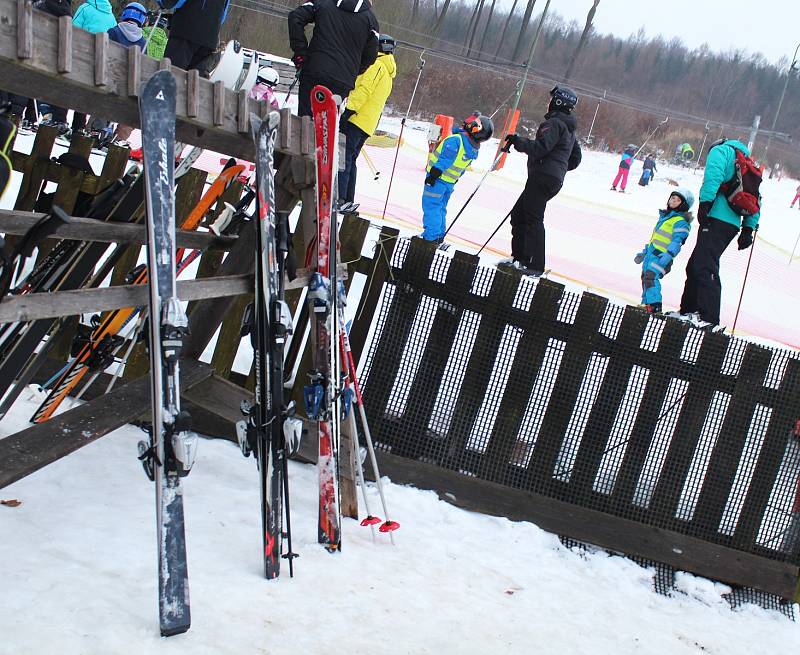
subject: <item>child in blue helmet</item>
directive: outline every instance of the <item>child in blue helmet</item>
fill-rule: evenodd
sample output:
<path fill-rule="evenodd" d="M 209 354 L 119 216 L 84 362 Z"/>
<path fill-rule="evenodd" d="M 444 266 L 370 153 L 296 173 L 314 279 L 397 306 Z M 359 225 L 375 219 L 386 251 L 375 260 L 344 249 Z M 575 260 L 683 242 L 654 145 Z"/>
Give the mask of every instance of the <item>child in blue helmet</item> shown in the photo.
<path fill-rule="evenodd" d="M 126 47 L 131 47 L 135 46 L 144 51 L 146 43 L 142 28 L 147 24 L 147 11 L 143 5 L 137 2 L 130 2 L 124 8 L 120 16 L 120 22 L 115 26 L 108 30 L 109 39 Z"/>
<path fill-rule="evenodd" d="M 659 217 L 650 239 L 642 251 L 636 255 L 634 261 L 642 266 L 641 280 L 642 284 L 642 302 L 649 313 L 662 313 L 661 278 L 671 270 L 672 262 L 679 253 L 690 232 L 693 217 L 690 211 L 694 201 L 694 196 L 688 189 L 679 187 L 672 191 L 668 199 L 666 209 L 659 210 Z"/>
<path fill-rule="evenodd" d="M 447 206 L 455 185 L 474 159 L 478 156 L 480 144 L 488 140 L 493 135 L 493 124 L 490 118 L 476 111 L 448 136 L 444 138 L 429 156 L 422 199 L 423 219 L 424 230 L 420 236 L 424 239 L 441 244 L 445 236 Z"/>

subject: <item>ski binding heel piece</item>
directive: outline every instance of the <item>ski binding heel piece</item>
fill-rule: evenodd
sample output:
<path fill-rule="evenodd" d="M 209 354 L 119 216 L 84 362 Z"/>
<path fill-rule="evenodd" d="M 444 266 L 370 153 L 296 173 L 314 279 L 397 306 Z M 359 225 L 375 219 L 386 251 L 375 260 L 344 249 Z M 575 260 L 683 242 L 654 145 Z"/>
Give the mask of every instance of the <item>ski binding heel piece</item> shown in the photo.
<path fill-rule="evenodd" d="M 174 457 L 176 471 L 180 477 L 184 477 L 188 475 L 195 461 L 199 438 L 197 434 L 191 429 L 191 416 L 188 411 L 183 410 L 178 413 L 175 419 L 172 429 L 171 441 L 172 453 Z"/>
<path fill-rule="evenodd" d="M 287 457 L 292 457 L 299 451 L 302 437 L 303 427 L 302 420 L 296 416 L 296 406 L 294 401 L 291 401 L 284 412 L 283 432 L 285 444 L 285 452 Z"/>
<path fill-rule="evenodd" d="M 308 295 L 308 302 L 311 304 L 313 313 L 321 313 L 326 314 L 330 311 L 331 303 L 330 281 L 324 278 L 319 272 L 315 272 L 312 276 L 309 284 Z"/>
<path fill-rule="evenodd" d="M 172 364 L 179 360 L 182 352 L 184 338 L 188 333 L 188 319 L 178 299 L 173 297 L 164 306 L 162 316 L 162 353 L 165 361 Z"/>
<path fill-rule="evenodd" d="M 311 383 L 304 386 L 304 400 L 306 412 L 309 418 L 313 420 L 319 420 L 322 412 L 322 408 L 325 395 L 325 391 L 322 384 L 322 378 L 318 371 L 310 372 Z"/>

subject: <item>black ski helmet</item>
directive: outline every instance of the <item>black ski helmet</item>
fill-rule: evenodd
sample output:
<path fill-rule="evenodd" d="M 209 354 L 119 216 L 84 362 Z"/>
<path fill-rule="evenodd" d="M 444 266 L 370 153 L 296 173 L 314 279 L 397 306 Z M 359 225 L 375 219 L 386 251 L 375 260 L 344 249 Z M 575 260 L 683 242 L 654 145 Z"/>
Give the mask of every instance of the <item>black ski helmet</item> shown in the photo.
<path fill-rule="evenodd" d="M 478 143 L 481 143 L 491 138 L 494 130 L 493 122 L 488 116 L 482 115 L 480 112 L 476 111 L 465 119 L 462 125 L 466 133 Z"/>
<path fill-rule="evenodd" d="M 378 41 L 379 47 L 379 52 L 385 54 L 394 54 L 396 47 L 396 42 L 394 38 L 387 34 L 380 34 Z"/>
<path fill-rule="evenodd" d="M 556 85 L 550 92 L 551 99 L 549 107 L 551 111 L 557 109 L 569 113 L 576 105 L 578 101 L 578 98 L 575 92 L 568 87 Z"/>

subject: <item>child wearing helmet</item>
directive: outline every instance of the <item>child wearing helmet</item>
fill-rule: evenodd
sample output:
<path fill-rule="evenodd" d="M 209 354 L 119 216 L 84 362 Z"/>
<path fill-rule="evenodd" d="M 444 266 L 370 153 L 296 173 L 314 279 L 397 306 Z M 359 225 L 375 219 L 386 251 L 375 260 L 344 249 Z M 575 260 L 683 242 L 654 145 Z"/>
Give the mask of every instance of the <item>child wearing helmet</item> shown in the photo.
<path fill-rule="evenodd" d="M 634 261 L 642 266 L 641 280 L 642 286 L 642 303 L 650 313 L 662 313 L 661 278 L 671 270 L 672 263 L 679 253 L 690 233 L 693 216 L 690 211 L 694 201 L 694 195 L 688 189 L 680 187 L 673 190 L 668 199 L 666 208 L 659 210 L 659 216 L 649 241 L 642 250 L 635 256 Z"/>
<path fill-rule="evenodd" d="M 622 155 L 617 174 L 612 183 L 611 190 L 616 192 L 618 183 L 620 187 L 620 192 L 624 193 L 626 188 L 629 172 L 635 158 L 636 151 L 637 149 L 635 144 L 628 144 L 622 154 Z"/>
<path fill-rule="evenodd" d="M 454 186 L 478 154 L 481 143 L 488 140 L 493 135 L 493 124 L 490 118 L 476 111 L 464 121 L 460 127 L 453 128 L 453 133 L 442 140 L 429 156 L 426 171 L 422 201 L 424 230 L 420 236 L 427 240 L 443 243 L 446 226 L 447 205 L 452 194 Z"/>
<path fill-rule="evenodd" d="M 109 39 L 126 47 L 130 47 L 137 46 L 143 51 L 146 45 L 146 41 L 142 29 L 147 22 L 147 11 L 143 5 L 138 2 L 130 2 L 124 8 L 120 16 L 120 22 L 112 28 L 108 30 Z"/>
<path fill-rule="evenodd" d="M 250 97 L 258 101 L 262 101 L 267 102 L 272 109 L 278 110 L 280 106 L 276 95 L 275 90 L 280 81 L 278 72 L 273 68 L 269 66 L 264 66 L 259 69 L 256 83 L 250 91 Z"/>

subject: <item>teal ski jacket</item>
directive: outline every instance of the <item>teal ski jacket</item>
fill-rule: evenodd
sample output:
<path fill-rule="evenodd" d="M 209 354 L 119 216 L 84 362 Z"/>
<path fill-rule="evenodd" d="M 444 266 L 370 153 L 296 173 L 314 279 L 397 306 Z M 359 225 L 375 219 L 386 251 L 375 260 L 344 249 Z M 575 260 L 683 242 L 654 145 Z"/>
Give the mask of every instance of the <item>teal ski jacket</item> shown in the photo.
<path fill-rule="evenodd" d="M 87 0 L 83 4 L 78 7 L 73 17 L 73 25 L 92 33 L 106 32 L 117 25 L 116 19 L 113 13 L 112 7 L 109 0 Z"/>
<path fill-rule="evenodd" d="M 738 229 L 743 226 L 754 229 L 758 227 L 760 213 L 743 218 L 731 209 L 724 194 L 720 192 L 720 185 L 732 179 L 735 172 L 735 150 L 739 150 L 749 157 L 751 155 L 746 145 L 737 140 L 726 140 L 722 144 L 712 147 L 708 153 L 703 181 L 699 194 L 699 202 L 713 202 L 707 216 L 734 225 Z"/>

